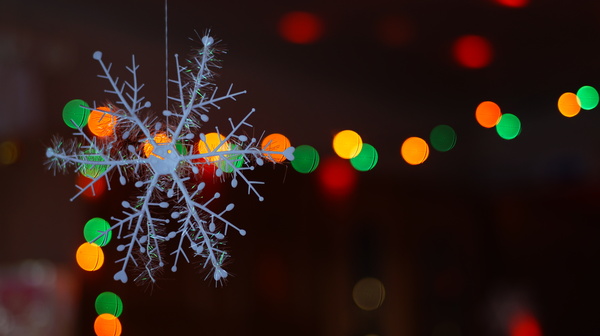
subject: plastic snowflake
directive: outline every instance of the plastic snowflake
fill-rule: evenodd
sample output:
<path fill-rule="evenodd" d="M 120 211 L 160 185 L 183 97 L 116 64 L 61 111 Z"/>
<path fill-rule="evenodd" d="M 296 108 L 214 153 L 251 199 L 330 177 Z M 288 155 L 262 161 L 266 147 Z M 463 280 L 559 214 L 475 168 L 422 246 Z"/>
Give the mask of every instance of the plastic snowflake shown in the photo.
<path fill-rule="evenodd" d="M 98 76 L 109 81 L 110 89 L 105 91 L 117 97 L 114 104 L 89 107 L 77 104 L 83 115 L 71 115 L 66 122 L 74 129 L 77 140 L 65 142 L 57 138 L 47 152 L 49 167 L 60 170 L 73 169 L 91 179 L 71 200 L 88 190 L 94 191 L 94 183 L 105 178 L 110 190 L 110 177 L 118 173 L 121 185 L 133 182 L 142 193 L 133 200 L 122 201 L 123 213 L 119 218 L 114 217 L 109 229 L 100 231 L 93 241 L 100 240 L 113 233 L 124 242 L 116 248 L 125 255 L 117 261 L 123 267 L 113 275 L 115 280 L 127 282 L 132 267 L 137 271 L 136 280 L 156 280 L 155 274 L 172 261 L 171 270 L 175 273 L 182 258 L 189 263 L 192 257 L 199 258 L 201 267 L 207 269 L 215 281 L 220 282 L 229 274 L 222 268 L 229 255 L 224 249 L 224 239 L 231 229 L 245 236 L 245 231 L 227 220 L 226 213 L 235 208 L 233 203 L 216 210 L 212 201 L 220 197 L 219 193 L 201 197 L 205 182 L 196 183 L 193 178 L 209 167 L 215 167 L 214 174 L 221 179 L 230 179 L 232 187 L 236 187 L 240 181 L 247 186 L 248 192 L 263 200 L 255 186 L 264 182 L 251 180 L 246 173 L 267 161 L 277 162 L 293 159 L 293 147 L 274 142 L 262 143 L 241 133 L 241 127 L 252 127 L 247 121 L 254 109 L 237 123 L 229 119 L 231 129 L 226 135 L 217 131 L 206 134 L 199 132 L 200 124 L 208 121 L 207 111 L 225 100 L 233 100 L 246 91 L 233 92 L 231 85 L 225 94 L 219 95 L 217 86 L 212 82 L 214 76 L 213 69 L 218 68 L 216 57 L 219 51 L 213 38 L 208 35 L 202 38 L 202 48 L 189 60 L 181 65 L 177 54 L 175 58 L 177 71 L 175 79 L 169 79 L 169 84 L 177 88 L 175 95 L 168 94 L 168 100 L 173 107 L 162 112 L 162 121 L 145 113 L 152 104 L 140 95 L 143 85 L 137 81 L 138 66 L 132 56 L 132 66 L 126 68 L 132 76 L 132 82 L 121 81 L 111 75 L 111 64 L 105 65 L 99 50 L 92 57 L 100 63 L 104 74 Z M 89 129 L 95 135 L 88 135 L 83 128 L 82 119 L 89 120 Z M 165 244 L 169 239 L 175 243 Z"/>

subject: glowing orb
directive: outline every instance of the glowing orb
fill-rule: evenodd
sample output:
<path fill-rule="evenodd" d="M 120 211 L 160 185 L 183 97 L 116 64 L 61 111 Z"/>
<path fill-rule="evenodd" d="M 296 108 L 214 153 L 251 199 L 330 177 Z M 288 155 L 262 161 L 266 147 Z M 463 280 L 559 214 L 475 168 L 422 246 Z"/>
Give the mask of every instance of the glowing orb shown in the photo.
<path fill-rule="evenodd" d="M 363 144 L 361 137 L 356 132 L 349 130 L 345 130 L 338 133 L 334 136 L 333 143 L 333 148 L 336 154 L 340 157 L 344 159 L 350 159 L 356 156 L 361 152 Z"/>
<path fill-rule="evenodd" d="M 123 304 L 121 298 L 116 294 L 112 292 L 103 292 L 97 296 L 95 302 L 95 306 L 96 312 L 100 315 L 105 314 L 109 314 L 118 317 L 122 314 L 123 308 Z"/>
<path fill-rule="evenodd" d="M 94 179 L 99 176 L 103 173 L 108 169 L 107 165 L 94 164 L 90 163 L 80 164 L 80 172 L 82 175 L 91 179 Z M 100 162 L 104 161 L 103 157 L 90 149 L 81 155 L 81 159 L 88 161 Z"/>
<path fill-rule="evenodd" d="M 558 106 L 559 112 L 563 115 L 567 117 L 574 117 L 580 112 L 581 108 L 580 102 L 578 97 L 575 93 L 567 92 L 562 94 L 559 98 L 558 102 Z"/>
<path fill-rule="evenodd" d="M 316 169 L 319 164 L 320 157 L 316 149 L 311 146 L 307 145 L 301 145 L 295 148 L 294 154 L 294 158 L 291 162 L 292 167 L 298 172 L 307 174 L 312 172 Z"/>
<path fill-rule="evenodd" d="M 262 144 L 262 149 L 265 151 L 276 151 L 283 152 L 291 146 L 289 139 L 281 134 L 275 133 L 269 135 L 263 139 Z M 282 154 L 265 154 L 266 157 L 275 162 L 282 162 L 287 158 Z"/>
<path fill-rule="evenodd" d="M 75 99 L 70 101 L 64 106 L 62 114 L 63 120 L 68 127 L 75 129 L 84 127 L 87 123 L 90 112 L 90 110 L 83 107 L 90 107 L 85 101 L 79 99 Z"/>
<path fill-rule="evenodd" d="M 204 154 L 216 151 L 216 152 L 227 151 L 231 150 L 229 144 L 225 141 L 225 137 L 222 135 L 214 132 L 204 135 L 204 139 L 200 140 L 197 145 L 197 149 L 199 154 Z M 220 155 L 215 155 L 213 156 L 209 156 L 204 158 L 206 161 L 214 163 L 220 159 Z"/>
<path fill-rule="evenodd" d="M 116 122 L 117 118 L 113 115 L 106 113 L 111 110 L 107 107 L 98 107 L 96 110 L 92 110 L 88 118 L 88 127 L 93 134 L 100 137 L 105 137 L 110 136 L 114 134 Z"/>
<path fill-rule="evenodd" d="M 520 134 L 521 130 L 521 123 L 518 117 L 512 114 L 503 114 L 499 122 L 496 126 L 496 130 L 500 137 L 506 140 L 510 140 L 516 138 Z"/>
<path fill-rule="evenodd" d="M 94 330 L 97 336 L 120 336 L 122 331 L 121 323 L 117 317 L 113 315 L 109 314 L 100 314 L 96 319 L 94 323 Z"/>
<path fill-rule="evenodd" d="M 356 170 L 361 171 L 368 171 L 373 169 L 376 165 L 378 161 L 378 153 L 376 149 L 370 144 L 364 143 L 361 152 L 356 156 L 350 159 L 351 164 Z"/>
<path fill-rule="evenodd" d="M 598 105 L 599 101 L 599 96 L 598 91 L 594 88 L 590 86 L 583 86 L 578 90 L 576 95 L 579 99 L 580 104 L 582 109 L 586 110 L 590 110 L 594 108 Z"/>
<path fill-rule="evenodd" d="M 101 247 L 94 243 L 84 242 L 78 249 L 76 253 L 76 260 L 78 264 L 83 270 L 88 271 L 95 271 L 101 268 L 103 264 L 104 260 L 104 255 Z"/>
<path fill-rule="evenodd" d="M 171 143 L 171 138 L 170 138 L 164 133 L 159 133 L 154 136 L 154 140 L 157 145 L 163 144 L 167 144 Z M 149 142 L 151 141 L 145 141 L 143 147 L 143 152 L 145 157 L 147 158 L 151 156 L 151 155 L 156 156 L 156 154 L 154 154 L 154 146 Z"/>
<path fill-rule="evenodd" d="M 323 35 L 323 24 L 321 18 L 312 13 L 300 11 L 293 11 L 282 16 L 279 22 L 278 31 L 282 38 L 289 42 L 300 44 L 307 44 L 315 42 Z"/>
<path fill-rule="evenodd" d="M 491 128 L 495 126 L 499 121 L 502 114 L 500 108 L 496 103 L 489 101 L 485 101 L 480 103 L 476 109 L 475 116 L 478 123 L 482 126 L 486 128 Z"/>
<path fill-rule="evenodd" d="M 465 35 L 456 40 L 453 47 L 453 53 L 456 61 L 462 66 L 468 68 L 477 69 L 485 67 L 491 63 L 493 55 L 492 45 L 488 40 L 483 37 L 476 35 Z"/>
<path fill-rule="evenodd" d="M 84 237 L 88 243 L 94 243 L 101 247 L 107 245 L 110 241 L 112 237 L 112 231 L 107 231 L 111 228 L 109 224 L 106 220 L 96 217 L 91 219 L 85 224 L 84 229 Z M 108 234 L 102 235 L 99 239 L 98 237 L 105 232 Z"/>
<path fill-rule="evenodd" d="M 412 165 L 418 165 L 424 162 L 428 158 L 429 154 L 429 147 L 427 143 L 422 138 L 416 137 L 410 137 L 404 141 L 401 147 L 401 155 L 406 162 Z"/>
<path fill-rule="evenodd" d="M 385 289 L 381 281 L 375 278 L 363 278 L 356 283 L 353 288 L 352 295 L 354 301 L 357 306 L 362 309 L 368 311 L 374 310 L 378 308 L 383 304 L 385 297 Z"/>
<path fill-rule="evenodd" d="M 457 137 L 455 132 L 453 128 L 447 125 L 438 125 L 431 130 L 430 137 L 430 142 L 432 147 L 438 151 L 443 152 L 448 151 L 455 147 Z"/>

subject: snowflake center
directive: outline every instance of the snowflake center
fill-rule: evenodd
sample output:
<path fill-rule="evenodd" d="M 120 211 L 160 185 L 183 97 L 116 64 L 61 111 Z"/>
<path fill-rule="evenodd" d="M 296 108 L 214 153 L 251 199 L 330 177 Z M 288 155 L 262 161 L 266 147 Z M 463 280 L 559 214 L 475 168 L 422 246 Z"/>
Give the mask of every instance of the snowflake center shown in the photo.
<path fill-rule="evenodd" d="M 151 154 L 148 158 L 149 163 L 155 173 L 161 175 L 167 175 L 172 173 L 175 171 L 180 160 L 180 156 L 175 148 L 172 144 L 157 144 L 156 148 L 154 148 Z"/>

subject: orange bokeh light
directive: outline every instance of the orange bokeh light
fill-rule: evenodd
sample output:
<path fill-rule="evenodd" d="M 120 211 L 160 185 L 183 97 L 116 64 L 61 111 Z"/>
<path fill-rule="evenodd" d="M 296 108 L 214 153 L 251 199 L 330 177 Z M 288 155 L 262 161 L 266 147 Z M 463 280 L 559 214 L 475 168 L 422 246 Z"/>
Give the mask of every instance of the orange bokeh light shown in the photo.
<path fill-rule="evenodd" d="M 100 246 L 94 243 L 84 242 L 78 249 L 76 253 L 76 260 L 78 264 L 83 270 L 88 271 L 95 271 L 101 268 L 104 262 L 104 255 L 102 250 Z"/>
<path fill-rule="evenodd" d="M 421 138 L 417 137 L 410 137 L 404 141 L 401 147 L 401 155 L 406 162 L 412 165 L 417 165 L 422 163 L 426 161 L 429 155 L 429 147 L 425 140 Z"/>
<path fill-rule="evenodd" d="M 580 113 L 581 108 L 580 101 L 578 97 L 575 93 L 567 92 L 562 94 L 559 98 L 558 103 L 558 108 L 561 114 L 567 117 L 573 117 Z"/>
<path fill-rule="evenodd" d="M 306 44 L 313 43 L 322 37 L 324 28 L 323 23 L 320 17 L 312 13 L 301 11 L 294 11 L 286 13 L 282 16 L 279 22 L 278 32 L 286 41 L 298 44 Z"/>
<path fill-rule="evenodd" d="M 121 335 L 122 331 L 122 327 L 120 319 L 111 314 L 106 313 L 99 315 L 96 319 L 94 323 L 94 330 L 97 336 L 117 336 Z"/>
<path fill-rule="evenodd" d="M 171 142 L 171 138 L 170 138 L 164 133 L 159 133 L 154 136 L 154 140 L 156 144 L 167 144 Z M 151 155 L 155 155 L 153 153 L 154 148 L 152 144 L 148 140 L 144 142 L 143 149 L 144 156 L 147 158 Z"/>
<path fill-rule="evenodd" d="M 99 137 L 105 137 L 113 135 L 115 131 L 116 122 L 117 120 L 116 116 L 104 112 L 110 112 L 109 108 L 103 106 L 91 111 L 91 112 L 88 118 L 88 127 L 91 132 L 95 135 Z"/>
<path fill-rule="evenodd" d="M 275 133 L 269 135 L 263 139 L 262 144 L 262 149 L 266 151 L 277 151 L 282 152 L 291 146 L 289 139 L 281 134 Z M 282 162 L 287 158 L 282 154 L 265 154 L 266 157 L 275 162 Z"/>
<path fill-rule="evenodd" d="M 489 101 L 485 101 L 480 103 L 476 109 L 475 116 L 478 123 L 482 126 L 486 128 L 491 128 L 497 125 L 502 115 L 500 108 L 496 103 Z"/>
<path fill-rule="evenodd" d="M 467 68 L 476 69 L 482 68 L 487 66 L 491 63 L 493 56 L 492 44 L 486 38 L 476 35 L 465 35 L 460 37 L 454 42 L 453 49 L 453 54 L 456 61 L 462 66 Z"/>

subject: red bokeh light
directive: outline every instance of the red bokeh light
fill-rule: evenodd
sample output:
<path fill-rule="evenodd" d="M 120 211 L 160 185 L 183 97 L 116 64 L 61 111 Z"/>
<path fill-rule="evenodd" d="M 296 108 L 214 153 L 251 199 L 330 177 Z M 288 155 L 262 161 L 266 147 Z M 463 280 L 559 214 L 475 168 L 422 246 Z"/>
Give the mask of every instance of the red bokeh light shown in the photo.
<path fill-rule="evenodd" d="M 82 194 L 85 198 L 92 200 L 93 199 L 97 199 L 106 191 L 107 187 L 106 183 L 105 178 L 101 178 L 93 184 L 93 192 L 91 187 L 85 190 Z M 93 180 L 81 174 L 77 174 L 76 180 L 76 184 L 80 187 L 84 187 L 88 185 L 92 181 Z"/>
<path fill-rule="evenodd" d="M 541 328 L 538 322 L 534 316 L 528 313 L 522 313 L 516 315 L 511 319 L 510 326 L 510 336 L 542 336 Z"/>
<path fill-rule="evenodd" d="M 529 0 L 493 0 L 497 3 L 504 6 L 516 8 L 519 8 L 527 6 L 529 4 Z"/>
<path fill-rule="evenodd" d="M 330 157 L 323 162 L 319 170 L 319 175 L 318 175 L 321 187 L 326 195 L 335 198 L 343 198 L 349 196 L 354 191 L 357 181 L 357 173 L 348 160 L 345 160 L 338 157 Z"/>
<path fill-rule="evenodd" d="M 477 69 L 485 67 L 491 63 L 493 56 L 492 44 L 486 38 L 476 35 L 464 35 L 456 40 L 453 47 L 453 54 L 455 59 L 460 65 L 468 68 Z"/>
<path fill-rule="evenodd" d="M 320 17 L 312 13 L 301 11 L 294 11 L 284 14 L 281 18 L 279 22 L 278 32 L 286 41 L 298 44 L 306 44 L 313 43 L 322 37 L 324 28 L 323 27 L 323 23 Z"/>

